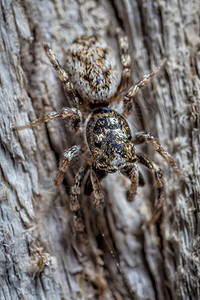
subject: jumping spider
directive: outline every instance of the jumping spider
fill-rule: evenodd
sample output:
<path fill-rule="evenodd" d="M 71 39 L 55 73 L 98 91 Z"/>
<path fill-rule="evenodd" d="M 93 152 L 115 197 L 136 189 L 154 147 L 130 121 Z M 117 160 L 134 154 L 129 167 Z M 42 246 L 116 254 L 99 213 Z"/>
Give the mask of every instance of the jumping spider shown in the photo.
<path fill-rule="evenodd" d="M 82 147 L 77 145 L 65 150 L 63 159 L 60 163 L 58 172 L 55 181 L 56 186 L 60 185 L 62 181 L 69 164 L 74 157 L 88 151 L 90 154 L 90 159 L 86 162 L 85 166 L 80 168 L 75 178 L 75 184 L 72 189 L 69 206 L 73 214 L 73 219 L 76 230 L 80 232 L 84 231 L 84 228 L 78 195 L 80 194 L 81 183 L 89 169 L 92 187 L 94 195 L 94 206 L 98 209 L 102 209 L 104 200 L 100 185 L 100 180 L 108 174 L 118 171 L 131 179 L 131 183 L 128 193 L 128 201 L 132 201 L 137 191 L 138 181 L 138 162 L 144 165 L 154 174 L 157 191 L 157 195 L 156 208 L 151 220 L 148 223 L 149 225 L 155 222 L 158 218 L 161 212 L 164 200 L 163 181 L 161 169 L 152 160 L 142 153 L 135 151 L 135 146 L 145 142 L 150 142 L 154 148 L 173 168 L 175 172 L 179 175 L 178 169 L 172 157 L 162 147 L 157 139 L 148 133 L 142 132 L 137 132 L 133 138 L 128 124 L 124 117 L 109 107 L 113 101 L 119 99 L 120 94 L 124 93 L 123 99 L 124 103 L 124 111 L 123 115 L 128 115 L 131 101 L 141 87 L 147 84 L 150 80 L 159 70 L 165 62 L 165 60 L 153 71 L 143 76 L 136 85 L 131 87 L 127 90 L 128 81 L 130 76 L 130 72 L 131 60 L 128 51 L 128 38 L 120 31 L 118 31 L 118 38 L 121 57 L 122 71 L 120 72 L 114 55 L 103 39 L 95 36 L 88 36 L 84 35 L 77 38 L 68 50 L 67 55 L 66 71 L 62 68 L 53 51 L 43 42 L 44 49 L 55 70 L 56 70 L 65 90 L 66 94 L 72 99 L 75 104 L 80 103 L 89 108 L 91 112 L 86 121 L 85 129 L 86 143 L 86 147 Z M 20 130 L 31 128 L 44 122 L 48 122 L 57 118 L 66 118 L 72 116 L 76 119 L 77 123 L 81 125 L 82 119 L 82 114 L 80 110 L 76 108 L 63 108 L 61 111 L 49 113 L 27 125 L 18 127 L 15 129 Z"/>

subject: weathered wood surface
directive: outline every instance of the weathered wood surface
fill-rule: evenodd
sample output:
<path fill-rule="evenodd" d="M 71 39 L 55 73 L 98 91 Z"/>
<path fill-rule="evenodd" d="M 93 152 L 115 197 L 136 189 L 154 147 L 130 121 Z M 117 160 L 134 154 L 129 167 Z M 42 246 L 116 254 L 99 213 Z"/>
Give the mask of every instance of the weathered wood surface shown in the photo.
<path fill-rule="evenodd" d="M 0 132 L 1 138 L 0 157 L 1 173 L 0 188 L 0 299 L 176 299 L 199 299 L 199 226 L 199 112 L 200 90 L 200 54 L 199 1 L 138 1 L 119 0 L 113 1 L 45 1 L 8 1 L 1 1 L 0 16 L 0 80 L 1 84 L 0 95 Z M 67 101 L 56 75 L 46 56 L 36 33 L 36 27 L 45 40 L 54 50 L 62 63 L 64 63 L 66 47 L 79 35 L 95 33 L 109 38 L 110 43 L 118 51 L 114 31 L 119 25 L 124 27 L 131 43 L 132 71 L 132 82 L 136 81 L 146 72 L 158 64 L 163 57 L 167 57 L 167 64 L 153 81 L 138 94 L 135 101 L 139 104 L 128 119 L 133 131 L 147 130 L 158 137 L 164 147 L 173 155 L 179 166 L 182 173 L 182 180 L 178 179 L 168 165 L 149 147 L 142 148 L 162 167 L 165 180 L 166 201 L 161 222 L 140 236 L 133 235 L 140 223 L 150 219 L 154 196 L 153 182 L 148 173 L 144 173 L 146 185 L 138 189 L 137 197 L 133 203 L 126 203 L 126 192 L 129 182 L 118 174 L 110 175 L 102 182 L 106 203 L 104 213 L 96 218 L 90 202 L 92 196 L 88 198 L 82 196 L 88 233 L 89 245 L 76 236 L 71 224 L 67 203 L 69 189 L 80 161 L 75 161 L 66 176 L 65 185 L 57 192 L 53 184 L 58 162 L 64 148 L 79 142 L 80 137 L 67 129 L 68 123 L 56 122 L 18 133 L 12 131 L 12 127 L 26 123 L 44 114 L 67 105 Z M 119 263 L 122 275 L 118 271 L 116 264 L 99 230 L 100 226 Z M 97 264 L 95 259 L 101 257 L 103 264 Z"/>

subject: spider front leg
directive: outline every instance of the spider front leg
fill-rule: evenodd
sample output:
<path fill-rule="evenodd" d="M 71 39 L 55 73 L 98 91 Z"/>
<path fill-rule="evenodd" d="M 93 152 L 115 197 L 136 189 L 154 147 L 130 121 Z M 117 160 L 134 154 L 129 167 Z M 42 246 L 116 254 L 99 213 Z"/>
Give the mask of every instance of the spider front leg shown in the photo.
<path fill-rule="evenodd" d="M 53 112 L 46 114 L 41 118 L 37 119 L 30 123 L 22 126 L 12 128 L 14 129 L 12 130 L 23 130 L 28 128 L 32 128 L 45 122 L 49 122 L 58 118 L 65 118 L 73 116 L 73 117 L 77 119 L 79 124 L 81 123 L 82 119 L 82 115 L 80 111 L 78 109 L 74 108 L 62 108 L 61 110 L 57 112 Z"/>
<path fill-rule="evenodd" d="M 124 110 L 123 114 L 125 117 L 128 116 L 128 115 L 130 111 L 131 110 L 133 97 L 136 95 L 139 90 L 140 89 L 146 85 L 152 78 L 154 76 L 158 73 L 161 68 L 166 62 L 166 58 L 164 59 L 163 59 L 159 66 L 154 70 L 145 75 L 140 79 L 136 85 L 131 87 L 128 91 L 124 98 Z"/>
<path fill-rule="evenodd" d="M 133 166 L 131 174 L 131 185 L 127 193 L 127 198 L 129 202 L 133 201 L 135 194 L 136 196 L 138 184 L 139 178 L 138 166 L 138 162 L 136 161 Z"/>
<path fill-rule="evenodd" d="M 68 166 L 72 159 L 78 155 L 81 151 L 81 147 L 76 145 L 67 150 L 65 150 L 63 154 L 64 158 L 60 161 L 59 165 L 59 169 L 57 175 L 55 179 L 55 185 L 58 187 L 62 182 L 65 174 L 68 168 Z"/>
<path fill-rule="evenodd" d="M 104 205 L 104 198 L 103 194 L 101 190 L 100 182 L 94 170 L 92 169 L 91 168 L 90 175 L 93 188 L 94 196 L 94 203 L 93 203 L 95 208 L 98 210 L 102 210 Z"/>
<path fill-rule="evenodd" d="M 143 132 L 139 132 L 137 133 L 136 134 L 134 140 L 133 138 L 133 143 L 136 145 L 140 144 L 144 142 L 150 142 L 155 150 L 172 166 L 175 172 L 178 176 L 180 176 L 180 172 L 174 160 L 170 154 L 164 150 L 160 143 L 159 143 L 158 139 L 153 136 L 152 137 L 149 133 Z"/>
<path fill-rule="evenodd" d="M 141 153 L 137 153 L 138 162 L 144 165 L 154 174 L 156 182 L 157 193 L 157 197 L 154 214 L 153 215 L 151 219 L 147 224 L 149 226 L 155 223 L 156 221 L 159 217 L 162 211 L 162 209 L 164 202 L 164 184 L 163 179 L 162 172 L 158 165 L 157 165 L 149 158 Z"/>
<path fill-rule="evenodd" d="M 87 173 L 89 167 L 88 165 L 85 167 L 81 167 L 76 175 L 75 179 L 75 183 L 71 190 L 71 193 L 69 203 L 69 207 L 73 214 L 73 223 L 76 231 L 79 232 L 84 232 L 85 229 L 84 220 L 82 213 L 81 206 L 80 202 L 78 198 L 80 194 L 81 189 L 81 185 L 86 173 Z"/>
<path fill-rule="evenodd" d="M 85 167 L 81 167 L 76 175 L 75 179 L 75 183 L 71 190 L 70 200 L 69 205 L 69 207 L 73 214 L 73 220 L 74 226 L 77 232 L 82 233 L 85 231 L 84 217 L 83 216 L 82 211 L 81 204 L 79 200 L 79 196 L 81 192 L 81 185 L 89 168 L 90 168 L 90 177 L 94 194 L 95 200 L 93 204 L 95 208 L 99 211 L 101 211 L 103 207 L 104 203 L 104 199 L 102 194 L 99 180 L 95 172 L 91 167 L 90 161 L 89 160 L 87 164 Z"/>

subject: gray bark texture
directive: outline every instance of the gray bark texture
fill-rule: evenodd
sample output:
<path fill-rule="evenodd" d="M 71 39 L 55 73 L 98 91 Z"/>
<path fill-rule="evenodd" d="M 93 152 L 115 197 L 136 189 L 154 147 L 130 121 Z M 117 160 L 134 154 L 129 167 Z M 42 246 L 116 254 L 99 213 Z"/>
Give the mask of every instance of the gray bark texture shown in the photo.
<path fill-rule="evenodd" d="M 181 1 L 145 0 L 76 0 L 28 0 L 22 1 L 0 0 L 0 162 L 0 300 L 29 299 L 149 299 L 153 300 L 172 299 L 200 299 L 200 267 L 199 254 L 200 242 L 199 195 L 200 191 L 199 178 L 199 123 L 200 101 L 200 29 L 199 25 L 200 5 L 198 0 Z M 164 148 L 173 156 L 181 171 L 181 178 L 177 178 L 172 169 L 149 145 L 139 149 L 148 154 L 162 169 L 164 176 L 166 197 L 162 216 L 156 224 L 144 230 L 143 234 L 136 235 L 137 230 L 151 218 L 155 196 L 155 187 L 154 180 L 149 172 L 141 168 L 146 185 L 139 187 L 134 201 L 127 203 L 126 194 L 130 181 L 118 173 L 108 175 L 101 183 L 105 199 L 104 212 L 96 214 L 92 204 L 93 195 L 85 197 L 82 187 L 80 197 L 84 213 L 88 240 L 83 240 L 74 230 L 68 205 L 69 191 L 74 182 L 74 177 L 82 162 L 79 157 L 72 162 L 61 187 L 57 190 L 54 185 L 54 179 L 58 168 L 58 164 L 64 149 L 80 142 L 82 136 L 69 130 L 69 122 L 60 120 L 41 125 L 37 127 L 18 132 L 11 130 L 15 126 L 24 125 L 48 112 L 54 111 L 68 105 L 62 86 L 42 47 L 38 33 L 54 51 L 64 66 L 66 49 L 75 38 L 83 34 L 97 34 L 107 39 L 116 52 L 119 52 L 115 31 L 117 27 L 122 27 L 128 36 L 132 63 L 132 74 L 129 86 L 137 81 L 146 73 L 154 68 L 166 57 L 167 63 L 152 81 L 136 95 L 134 102 L 134 107 L 128 119 L 133 134 L 138 131 L 148 131 L 158 138 Z"/>

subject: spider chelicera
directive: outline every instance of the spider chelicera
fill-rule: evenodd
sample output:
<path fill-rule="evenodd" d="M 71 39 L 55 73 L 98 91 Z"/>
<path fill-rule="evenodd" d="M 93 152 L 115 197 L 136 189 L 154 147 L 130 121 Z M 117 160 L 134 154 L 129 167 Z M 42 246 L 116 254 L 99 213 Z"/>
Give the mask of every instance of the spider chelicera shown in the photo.
<path fill-rule="evenodd" d="M 144 142 L 150 142 L 155 150 L 172 166 L 175 172 L 179 175 L 179 171 L 171 155 L 164 150 L 157 139 L 148 133 L 142 132 L 137 132 L 133 138 L 129 126 L 124 116 L 128 115 L 131 102 L 138 90 L 148 83 L 152 77 L 156 74 L 165 62 L 165 60 L 153 71 L 143 76 L 135 86 L 127 88 L 130 75 L 131 60 L 128 51 L 128 40 L 122 31 L 118 30 L 118 38 L 121 57 L 122 70 L 120 70 L 114 54 L 103 39 L 95 36 L 88 36 L 84 35 L 77 38 L 70 47 L 67 52 L 66 71 L 62 68 L 53 51 L 43 42 L 44 49 L 55 70 L 56 70 L 65 90 L 66 94 L 72 99 L 75 104 L 80 103 L 89 108 L 91 112 L 86 121 L 85 129 L 86 143 L 86 147 L 76 145 L 64 151 L 64 157 L 60 163 L 58 172 L 55 181 L 56 187 L 62 183 L 64 175 L 72 159 L 86 151 L 91 154 L 84 167 L 80 168 L 75 178 L 75 185 L 72 187 L 69 206 L 73 214 L 73 219 L 75 227 L 78 232 L 83 232 L 84 228 L 79 200 L 80 188 L 85 175 L 90 169 L 90 176 L 94 197 L 94 206 L 98 209 L 102 209 L 104 203 L 104 199 L 100 185 L 100 180 L 108 174 L 118 171 L 131 179 L 131 183 L 128 193 L 128 201 L 132 201 L 136 193 L 139 179 L 138 170 L 138 163 L 143 164 L 154 174 L 157 192 L 157 198 L 155 211 L 151 219 L 148 224 L 153 224 L 158 218 L 162 210 L 164 200 L 163 181 L 162 173 L 160 167 L 144 154 L 135 151 L 135 146 Z M 76 119 L 78 125 L 82 123 L 82 112 L 77 108 L 64 108 L 57 112 L 49 113 L 25 126 L 16 127 L 15 129 L 20 130 L 36 126 L 44 122 L 48 122 L 57 118 L 66 118 L 71 116 Z M 118 113 L 110 107 L 113 101 L 118 100 L 123 93 L 124 109 L 123 116 Z"/>

